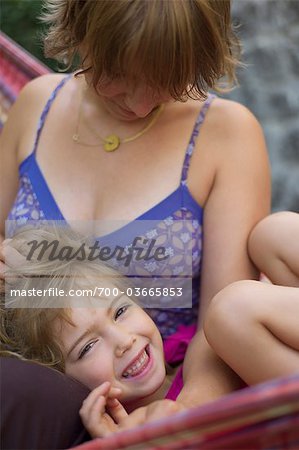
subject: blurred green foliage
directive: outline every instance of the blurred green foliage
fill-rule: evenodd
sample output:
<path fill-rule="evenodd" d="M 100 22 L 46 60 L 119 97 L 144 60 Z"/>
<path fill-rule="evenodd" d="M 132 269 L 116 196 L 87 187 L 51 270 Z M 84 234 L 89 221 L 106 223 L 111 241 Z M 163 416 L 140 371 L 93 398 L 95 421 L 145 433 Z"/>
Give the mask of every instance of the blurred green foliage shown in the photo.
<path fill-rule="evenodd" d="M 45 64 L 49 66 L 53 70 L 57 70 L 57 64 L 54 60 L 45 59 L 43 54 L 41 33 L 43 29 L 43 27 L 38 18 L 42 8 L 43 0 L 0 0 L 0 4 L 1 30 Z"/>

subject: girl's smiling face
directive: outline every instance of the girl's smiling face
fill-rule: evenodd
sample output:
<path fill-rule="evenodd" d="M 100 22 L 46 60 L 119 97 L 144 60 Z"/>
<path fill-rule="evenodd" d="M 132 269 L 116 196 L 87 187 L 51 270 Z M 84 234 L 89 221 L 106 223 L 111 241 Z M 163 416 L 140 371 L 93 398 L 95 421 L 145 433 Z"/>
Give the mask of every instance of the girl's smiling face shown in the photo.
<path fill-rule="evenodd" d="M 122 295 L 113 299 L 107 299 L 97 307 L 71 309 L 71 318 L 72 324 L 64 321 L 60 323 L 60 327 L 56 326 L 56 337 L 61 347 L 65 361 L 65 373 L 81 382 L 91 389 L 95 388 L 105 381 L 110 381 L 112 385 L 121 389 L 122 393 L 120 397 L 121 401 L 130 402 L 151 395 L 161 387 L 166 377 L 162 338 L 156 326 L 149 316 L 127 296 Z"/>

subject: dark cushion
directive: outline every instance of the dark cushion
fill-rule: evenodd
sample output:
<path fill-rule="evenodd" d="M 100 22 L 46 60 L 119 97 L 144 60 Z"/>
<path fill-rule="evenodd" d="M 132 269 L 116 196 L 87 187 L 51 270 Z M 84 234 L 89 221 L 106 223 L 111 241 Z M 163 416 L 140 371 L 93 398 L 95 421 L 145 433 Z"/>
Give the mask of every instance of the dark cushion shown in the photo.
<path fill-rule="evenodd" d="M 89 393 L 88 389 L 76 381 L 52 369 L 33 363 L 21 361 L 15 358 L 0 358 L 0 377 L 1 395 L 0 399 L 1 437 L 1 449 L 5 450 L 20 449 L 36 450 L 65 449 L 86 441 L 90 439 L 79 417 L 79 410 L 83 401 Z"/>

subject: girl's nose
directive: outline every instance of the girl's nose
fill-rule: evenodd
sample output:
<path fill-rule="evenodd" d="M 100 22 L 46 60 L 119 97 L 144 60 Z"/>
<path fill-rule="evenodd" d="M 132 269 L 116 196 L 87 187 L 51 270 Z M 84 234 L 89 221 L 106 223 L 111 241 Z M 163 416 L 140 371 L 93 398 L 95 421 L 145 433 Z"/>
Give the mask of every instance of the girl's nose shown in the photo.
<path fill-rule="evenodd" d="M 115 353 L 116 357 L 122 357 L 125 352 L 131 349 L 134 344 L 136 340 L 136 337 L 132 334 L 127 331 L 123 330 L 116 330 L 118 331 L 114 334 L 115 344 Z"/>

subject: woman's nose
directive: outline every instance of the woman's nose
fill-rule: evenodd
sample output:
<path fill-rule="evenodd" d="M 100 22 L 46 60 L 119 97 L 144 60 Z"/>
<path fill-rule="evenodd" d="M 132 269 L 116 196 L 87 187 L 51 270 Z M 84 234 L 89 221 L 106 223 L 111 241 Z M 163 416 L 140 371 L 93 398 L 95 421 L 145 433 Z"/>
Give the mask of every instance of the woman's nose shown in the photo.
<path fill-rule="evenodd" d="M 126 100 L 126 104 L 131 111 L 135 113 L 137 117 L 144 118 L 160 103 L 153 97 L 152 93 L 151 93 L 144 89 L 140 89 L 136 88 L 132 93 L 127 95 Z"/>

